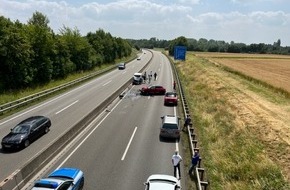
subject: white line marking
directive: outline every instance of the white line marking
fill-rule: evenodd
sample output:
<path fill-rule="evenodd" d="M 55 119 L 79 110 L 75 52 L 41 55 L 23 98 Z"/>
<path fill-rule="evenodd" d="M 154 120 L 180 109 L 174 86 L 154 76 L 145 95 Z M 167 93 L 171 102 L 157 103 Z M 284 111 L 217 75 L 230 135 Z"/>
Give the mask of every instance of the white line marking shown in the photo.
<path fill-rule="evenodd" d="M 124 160 L 128 150 L 132 141 L 137 129 L 137 127 L 135 127 L 134 131 L 127 146 L 125 151 L 121 159 L 123 161 Z"/>
<path fill-rule="evenodd" d="M 104 116 L 104 117 L 94 129 L 79 143 L 77 147 L 75 147 L 75 148 L 57 168 L 58 170 L 63 164 L 64 166 L 64 164 L 76 151 L 90 136 L 101 124 L 110 114 L 122 101 L 121 99 L 116 105 L 112 108 L 110 113 Z M 95 119 L 95 120 L 90 123 L 86 129 L 89 129 L 94 122 L 98 119 L 101 114 Z M 124 95 L 126 96 L 130 91 L 133 87 Z M 86 131 L 82 131 L 83 134 Z M 73 143 L 73 142 L 74 141 L 70 142 Z"/>
<path fill-rule="evenodd" d="M 65 107 L 59 111 L 54 114 L 59 114 L 61 112 L 65 110 L 79 101 L 78 99 L 77 101 L 76 101 Z"/>
<path fill-rule="evenodd" d="M 106 86 L 108 84 L 112 82 L 112 80 L 109 81 L 102 85 L 102 86 Z"/>
<path fill-rule="evenodd" d="M 87 83 L 70 91 L 55 98 L 38 106 L 37 106 L 22 113 L 7 120 L 1 123 L 0 124 L 1 125 L 2 125 L 10 121 L 12 121 L 12 120 L 24 115 L 30 112 L 39 108 L 48 104 L 65 96 L 72 93 L 73 92 L 78 90 L 79 89 L 84 88 L 84 87 L 89 85 L 95 81 L 93 81 L 88 83 Z M 97 80 L 99 80 L 98 78 Z"/>

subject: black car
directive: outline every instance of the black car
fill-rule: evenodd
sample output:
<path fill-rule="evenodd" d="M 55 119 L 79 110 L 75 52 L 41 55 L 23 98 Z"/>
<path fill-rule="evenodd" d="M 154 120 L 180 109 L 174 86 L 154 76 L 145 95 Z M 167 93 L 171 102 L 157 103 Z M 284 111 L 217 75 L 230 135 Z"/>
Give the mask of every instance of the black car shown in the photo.
<path fill-rule="evenodd" d="M 124 63 L 119 63 L 118 68 L 120 70 L 122 70 L 126 68 L 126 64 Z"/>
<path fill-rule="evenodd" d="M 21 122 L 13 128 L 12 128 L 10 133 L 3 138 L 1 143 L 2 147 L 2 150 L 11 149 L 15 149 L 24 148 L 30 145 L 30 143 L 37 139 L 38 138 L 42 135 L 47 133 L 48 132 L 51 125 L 51 120 L 48 118 L 44 116 L 34 116 L 28 118 Z"/>

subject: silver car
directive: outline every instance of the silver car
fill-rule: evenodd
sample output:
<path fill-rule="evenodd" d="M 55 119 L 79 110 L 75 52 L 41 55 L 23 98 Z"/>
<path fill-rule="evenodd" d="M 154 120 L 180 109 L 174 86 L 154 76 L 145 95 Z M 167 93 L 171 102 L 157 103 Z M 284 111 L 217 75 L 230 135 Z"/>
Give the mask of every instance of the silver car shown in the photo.
<path fill-rule="evenodd" d="M 174 115 L 166 115 L 162 117 L 161 116 L 162 122 L 160 129 L 160 137 L 170 138 L 174 138 L 179 139 L 180 137 L 180 127 L 179 122 L 180 118 Z"/>
<path fill-rule="evenodd" d="M 145 186 L 145 190 L 179 190 L 181 189 L 180 182 L 176 177 L 168 175 L 162 174 L 154 174 L 150 176 L 149 176 L 147 180 L 144 184 Z"/>

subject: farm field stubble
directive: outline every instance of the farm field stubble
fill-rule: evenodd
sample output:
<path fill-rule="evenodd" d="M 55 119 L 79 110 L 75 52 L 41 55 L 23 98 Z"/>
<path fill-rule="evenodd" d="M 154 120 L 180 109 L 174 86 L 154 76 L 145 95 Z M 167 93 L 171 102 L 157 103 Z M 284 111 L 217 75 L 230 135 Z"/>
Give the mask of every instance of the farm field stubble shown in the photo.
<path fill-rule="evenodd" d="M 288 71 L 288 62 L 290 62 L 287 56 L 256 55 L 230 54 L 228 55 L 224 54 L 198 53 L 188 52 L 186 61 L 177 63 L 176 65 L 182 81 L 192 114 L 195 128 L 200 141 L 200 150 L 210 183 L 211 189 L 290 189 L 289 183 L 290 181 L 290 99 L 284 96 L 271 89 L 250 81 L 246 78 L 228 71 L 219 66 L 222 62 L 233 63 L 237 63 L 236 68 L 245 73 L 250 75 L 248 69 L 252 72 L 251 77 L 256 76 L 258 80 L 262 80 L 259 73 L 251 70 L 261 70 L 269 76 L 273 71 L 280 72 L 280 77 L 285 79 L 286 83 L 290 82 Z M 250 60 L 269 61 L 266 67 L 261 66 L 262 62 L 256 64 L 259 66 L 248 66 Z M 275 59 L 278 63 L 271 67 Z M 270 84 L 272 85 L 280 84 L 279 82 Z M 271 80 L 275 81 L 275 77 L 272 76 Z M 247 69 L 243 68 L 243 64 L 245 64 Z"/>
<path fill-rule="evenodd" d="M 196 54 L 197 56 L 201 56 L 206 58 L 215 63 L 221 65 L 226 66 L 232 69 L 254 78 L 265 82 L 275 87 L 283 89 L 290 93 L 290 56 L 281 55 L 277 55 L 243 54 L 231 54 L 213 53 L 201 54 Z"/>

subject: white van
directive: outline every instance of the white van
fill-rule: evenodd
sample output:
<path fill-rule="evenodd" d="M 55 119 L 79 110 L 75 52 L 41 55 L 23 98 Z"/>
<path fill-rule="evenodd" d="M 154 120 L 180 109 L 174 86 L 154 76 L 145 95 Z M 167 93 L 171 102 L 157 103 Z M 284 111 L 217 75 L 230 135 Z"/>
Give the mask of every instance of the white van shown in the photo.
<path fill-rule="evenodd" d="M 136 84 L 142 84 L 143 82 L 143 80 L 142 73 L 134 73 L 133 78 L 133 82 L 131 82 L 135 85 Z"/>

